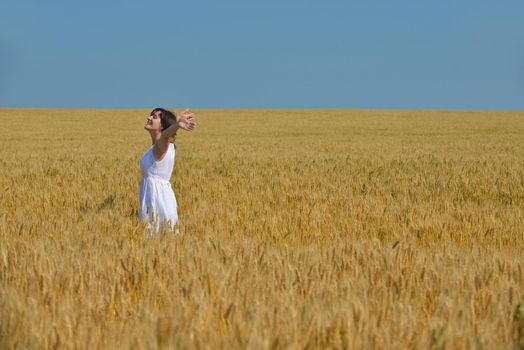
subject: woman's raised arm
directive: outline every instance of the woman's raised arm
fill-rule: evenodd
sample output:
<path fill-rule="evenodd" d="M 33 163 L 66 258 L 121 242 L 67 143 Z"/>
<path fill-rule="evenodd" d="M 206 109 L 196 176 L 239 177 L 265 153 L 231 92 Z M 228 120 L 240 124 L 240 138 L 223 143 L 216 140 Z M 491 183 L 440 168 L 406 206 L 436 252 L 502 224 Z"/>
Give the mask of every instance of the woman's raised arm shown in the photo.
<path fill-rule="evenodd" d="M 179 128 L 188 131 L 190 131 L 194 129 L 196 125 L 194 118 L 194 113 L 190 113 L 186 108 L 177 119 L 175 123 L 163 130 L 160 137 L 156 142 L 153 150 L 153 154 L 156 160 L 161 160 L 167 151 L 171 137 L 175 135 Z"/>
<path fill-rule="evenodd" d="M 192 113 L 186 108 L 177 119 L 177 122 L 172 125 L 166 129 L 162 131 L 161 137 L 168 140 L 175 135 L 179 128 L 184 130 L 189 131 L 193 130 L 196 125 L 194 118 L 194 113 Z"/>

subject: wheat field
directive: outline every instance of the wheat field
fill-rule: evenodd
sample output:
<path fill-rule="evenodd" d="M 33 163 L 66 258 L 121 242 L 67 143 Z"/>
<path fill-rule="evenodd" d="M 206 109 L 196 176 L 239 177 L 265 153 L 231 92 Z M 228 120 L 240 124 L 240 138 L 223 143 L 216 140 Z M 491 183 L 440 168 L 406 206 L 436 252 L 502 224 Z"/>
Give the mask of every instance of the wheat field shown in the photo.
<path fill-rule="evenodd" d="M 179 206 L 181 237 L 164 234 L 147 239 L 137 219 L 140 172 L 138 161 L 151 142 L 143 127 L 148 110 L 66 110 L 0 109 L 0 190 L 0 349 L 167 349 L 172 348 L 231 349 L 524 349 L 524 112 L 389 111 L 353 110 L 197 110 L 198 129 L 191 133 L 180 132 L 176 142 L 176 166 L 171 180 Z"/>

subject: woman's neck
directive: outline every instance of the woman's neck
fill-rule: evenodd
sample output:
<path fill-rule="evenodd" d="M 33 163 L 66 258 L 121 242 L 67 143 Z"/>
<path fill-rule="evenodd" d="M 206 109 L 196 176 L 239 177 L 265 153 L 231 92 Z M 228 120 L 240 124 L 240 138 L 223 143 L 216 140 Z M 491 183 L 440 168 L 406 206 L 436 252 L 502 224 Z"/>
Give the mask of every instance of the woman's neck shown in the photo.
<path fill-rule="evenodd" d="M 161 133 L 159 132 L 150 132 L 151 140 L 152 138 L 152 143 L 153 145 L 157 143 L 156 142 L 160 139 L 161 135 Z"/>

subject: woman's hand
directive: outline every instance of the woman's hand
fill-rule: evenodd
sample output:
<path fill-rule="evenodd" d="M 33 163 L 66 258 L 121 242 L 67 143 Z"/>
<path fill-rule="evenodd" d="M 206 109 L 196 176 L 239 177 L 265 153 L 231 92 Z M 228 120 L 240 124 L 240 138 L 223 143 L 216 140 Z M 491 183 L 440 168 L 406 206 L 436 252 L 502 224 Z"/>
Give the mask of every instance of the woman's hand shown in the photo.
<path fill-rule="evenodd" d="M 196 125 L 194 118 L 194 113 L 190 113 L 189 109 L 185 109 L 178 118 L 177 123 L 180 128 L 187 131 L 190 131 L 194 129 Z"/>

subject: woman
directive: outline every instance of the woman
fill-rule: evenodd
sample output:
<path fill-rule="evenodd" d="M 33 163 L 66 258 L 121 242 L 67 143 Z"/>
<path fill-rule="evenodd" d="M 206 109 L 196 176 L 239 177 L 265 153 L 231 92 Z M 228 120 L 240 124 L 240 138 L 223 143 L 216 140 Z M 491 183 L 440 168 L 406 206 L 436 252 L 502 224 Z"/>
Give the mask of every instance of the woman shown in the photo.
<path fill-rule="evenodd" d="M 162 226 L 167 230 L 173 231 L 178 220 L 176 199 L 169 181 L 174 167 L 175 155 L 174 138 L 179 128 L 188 131 L 194 130 L 195 125 L 194 114 L 186 110 L 177 118 L 173 112 L 160 108 L 155 108 L 150 114 L 144 127 L 149 133 L 153 144 L 140 160 L 140 165 L 142 172 L 142 176 L 140 184 L 140 204 L 139 219 L 147 222 L 149 228 L 159 232 Z"/>

